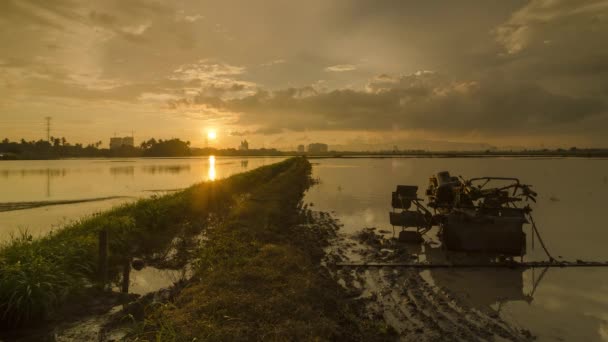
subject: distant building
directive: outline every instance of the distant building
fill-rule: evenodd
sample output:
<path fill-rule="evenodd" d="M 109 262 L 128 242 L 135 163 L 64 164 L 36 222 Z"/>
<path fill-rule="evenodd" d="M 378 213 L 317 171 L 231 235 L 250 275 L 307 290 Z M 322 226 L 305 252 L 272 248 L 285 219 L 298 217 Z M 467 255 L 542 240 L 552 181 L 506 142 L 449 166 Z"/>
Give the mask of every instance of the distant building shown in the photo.
<path fill-rule="evenodd" d="M 112 137 L 114 138 L 110 138 L 110 149 L 114 149 L 119 148 L 122 146 L 122 138 L 116 137 Z"/>
<path fill-rule="evenodd" d="M 298 144 L 297 151 L 300 153 L 304 153 L 305 151 L 305 146 L 302 144 L 300 144 L 299 146 Z"/>
<path fill-rule="evenodd" d="M 241 141 L 239 148 L 239 150 L 243 151 L 247 151 L 249 148 L 249 142 L 248 144 L 247 140 L 242 140 L 244 141 Z"/>
<path fill-rule="evenodd" d="M 327 153 L 328 151 L 328 146 L 327 144 L 319 143 L 313 143 L 308 145 L 308 153 Z"/>
<path fill-rule="evenodd" d="M 128 146 L 133 147 L 134 145 L 134 138 L 132 137 L 112 137 L 114 138 L 110 138 L 110 149 L 116 149 L 120 148 L 124 146 Z"/>
<path fill-rule="evenodd" d="M 130 136 L 132 137 L 123 137 L 122 141 L 122 145 L 125 146 L 134 147 L 134 137 Z"/>

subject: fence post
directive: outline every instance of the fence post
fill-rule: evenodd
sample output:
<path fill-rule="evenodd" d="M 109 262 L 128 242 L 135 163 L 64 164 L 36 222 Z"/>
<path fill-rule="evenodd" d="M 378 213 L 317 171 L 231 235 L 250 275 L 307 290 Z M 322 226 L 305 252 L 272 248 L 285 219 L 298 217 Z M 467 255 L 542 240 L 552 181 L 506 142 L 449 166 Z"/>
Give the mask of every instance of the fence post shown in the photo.
<path fill-rule="evenodd" d="M 108 279 L 108 232 L 106 228 L 102 228 L 99 232 L 99 251 L 98 278 L 101 288 L 105 290 Z"/>
<path fill-rule="evenodd" d="M 124 293 L 128 293 L 129 289 L 130 280 L 131 262 L 131 258 L 127 258 L 125 262 L 123 270 L 122 285 L 121 292 Z"/>

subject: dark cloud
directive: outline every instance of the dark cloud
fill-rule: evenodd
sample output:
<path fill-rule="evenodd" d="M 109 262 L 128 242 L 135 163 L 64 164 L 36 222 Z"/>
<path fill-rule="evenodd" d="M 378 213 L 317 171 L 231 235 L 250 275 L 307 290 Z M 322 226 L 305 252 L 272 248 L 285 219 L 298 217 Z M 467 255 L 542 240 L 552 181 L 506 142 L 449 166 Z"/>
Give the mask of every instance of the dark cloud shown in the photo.
<path fill-rule="evenodd" d="M 93 23 L 98 24 L 104 26 L 111 26 L 115 25 L 118 21 L 117 17 L 108 13 L 100 12 L 94 10 L 90 12 L 89 16 Z"/>
<path fill-rule="evenodd" d="M 270 135 L 279 134 L 284 132 L 284 129 L 280 127 L 266 126 L 263 128 L 259 129 L 254 132 L 256 134 Z"/>
<path fill-rule="evenodd" d="M 74 10 L 78 5 L 72 0 L 50 0 L 46 1 L 26 0 L 5 0 L 0 2 L 0 22 L 6 22 L 15 25 L 24 25 L 25 27 L 40 26 L 47 28 L 63 30 L 65 26 L 58 22 L 57 18 L 72 20 L 80 20 L 81 16 Z"/>
<path fill-rule="evenodd" d="M 0 0 L 0 89 L 5 95 L 0 101 L 40 102 L 35 111 L 48 105 L 60 113 L 68 101 L 77 100 L 102 108 L 108 103 L 156 105 L 145 109 L 161 118 L 206 120 L 214 125 L 229 124 L 235 135 L 283 134 L 292 131 L 347 132 L 370 131 L 378 133 L 421 131 L 454 136 L 520 136 L 534 139 L 538 134 L 578 136 L 605 146 L 608 140 L 601 131 L 608 121 L 606 105 L 608 97 L 608 2 L 600 0 L 500 0 L 444 2 L 313 0 L 305 2 L 265 1 L 263 6 L 255 2 L 240 0 L 126 1 Z M 7 114 L 19 118 L 19 110 Z M 158 123 L 159 131 L 167 125 Z"/>
<path fill-rule="evenodd" d="M 260 129 L 251 131 L 250 130 L 240 131 L 231 131 L 229 134 L 232 136 L 237 136 L 242 137 L 246 136 L 262 134 L 265 135 L 270 135 L 282 133 L 284 132 L 284 130 L 280 128 L 272 127 L 268 127 Z"/>
<path fill-rule="evenodd" d="M 534 0 L 513 13 L 509 19 L 493 30 L 497 41 L 503 48 L 501 57 L 504 62 L 501 66 L 503 72 L 516 78 L 534 81 L 554 91 L 582 95 L 597 92 L 607 95 L 603 90 L 608 84 L 608 44 L 602 43 L 608 41 L 608 2 L 601 0 L 582 0 L 578 1 L 558 0 Z"/>
<path fill-rule="evenodd" d="M 201 104 L 215 107 L 221 110 L 241 113 L 239 124 L 264 126 L 258 133 L 275 134 L 284 129 L 295 131 L 312 130 L 369 130 L 422 129 L 439 133 L 451 133 L 475 131 L 492 134 L 528 133 L 563 129 L 576 130 L 576 124 L 598 115 L 607 113 L 605 99 L 590 97 L 580 97 L 551 93 L 532 83 L 487 80 L 479 81 L 452 81 L 429 71 L 397 77 L 382 75 L 370 81 L 366 90 L 353 90 L 347 89 L 319 92 L 312 87 L 294 88 L 272 91 L 260 91 L 250 96 L 225 101 L 215 97 L 197 96 L 191 99 L 174 102 L 176 108 L 182 105 L 191 106 Z"/>
<path fill-rule="evenodd" d="M 231 136 L 235 136 L 242 137 L 253 134 L 253 132 L 249 131 L 232 131 L 228 133 Z"/>

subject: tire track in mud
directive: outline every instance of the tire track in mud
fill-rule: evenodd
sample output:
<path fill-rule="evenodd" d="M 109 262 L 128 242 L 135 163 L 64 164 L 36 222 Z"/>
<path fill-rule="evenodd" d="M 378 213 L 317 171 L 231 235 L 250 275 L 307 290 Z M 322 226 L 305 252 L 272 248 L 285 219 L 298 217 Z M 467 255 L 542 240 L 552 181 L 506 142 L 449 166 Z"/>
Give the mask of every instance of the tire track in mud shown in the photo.
<path fill-rule="evenodd" d="M 413 270 L 394 270 L 390 277 L 395 276 L 399 277 L 398 281 L 392 284 L 382 270 L 369 272 L 368 277 L 376 279 L 372 282 L 367 282 L 370 287 L 379 289 L 382 297 L 384 313 L 398 312 L 401 319 L 391 322 L 393 327 L 397 329 L 404 337 L 413 337 L 417 340 L 459 340 L 468 341 L 479 337 L 475 330 L 470 328 L 472 323 L 459 317 L 460 312 L 452 309 L 434 295 L 434 292 L 427 289 L 428 284 Z"/>
<path fill-rule="evenodd" d="M 520 341 L 530 341 L 534 339 L 530 334 L 511 326 L 500 318 L 499 314 L 488 308 L 484 310 L 470 306 L 458 298 L 458 294 L 445 287 L 438 287 L 430 280 L 425 279 L 419 270 L 403 268 L 378 267 L 360 268 L 341 268 L 331 267 L 338 262 L 347 262 L 370 261 L 387 255 L 375 248 L 352 237 L 341 234 L 327 250 L 326 264 L 337 281 L 351 293 L 358 294 L 358 298 L 366 300 L 370 316 L 383 320 L 397 331 L 402 341 L 493 341 L 497 340 Z M 318 223 L 336 225 L 330 215 L 315 215 Z M 487 314 L 483 311 L 492 311 Z"/>
<path fill-rule="evenodd" d="M 435 329 L 441 332 L 440 338 L 448 337 L 451 339 L 458 340 L 458 338 L 469 340 L 476 336 L 468 327 L 467 322 L 458 317 L 459 313 L 452 310 L 450 313 L 447 309 L 449 308 L 443 301 L 439 301 L 433 294 L 433 292 L 427 289 L 428 284 L 422 280 L 418 273 L 412 270 L 407 270 L 408 277 L 405 284 L 407 289 L 404 294 L 411 300 L 422 313 L 429 322 L 434 323 L 428 328 Z"/>

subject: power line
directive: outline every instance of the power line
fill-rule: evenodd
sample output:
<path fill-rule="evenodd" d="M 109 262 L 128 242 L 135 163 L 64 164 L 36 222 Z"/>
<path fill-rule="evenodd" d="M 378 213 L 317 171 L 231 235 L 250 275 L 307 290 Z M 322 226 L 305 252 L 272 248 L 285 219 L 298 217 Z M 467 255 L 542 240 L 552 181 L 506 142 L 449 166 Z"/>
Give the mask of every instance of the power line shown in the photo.
<path fill-rule="evenodd" d="M 45 117 L 46 122 L 47 140 L 48 141 L 50 142 L 50 138 L 51 120 L 52 118 L 50 116 L 46 116 L 48 117 Z"/>

